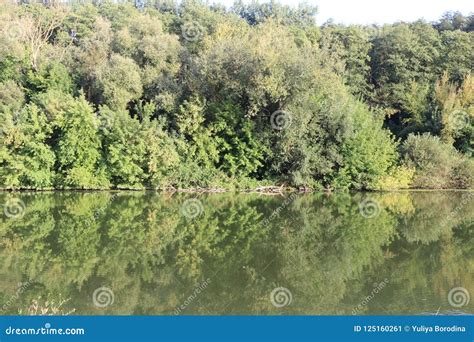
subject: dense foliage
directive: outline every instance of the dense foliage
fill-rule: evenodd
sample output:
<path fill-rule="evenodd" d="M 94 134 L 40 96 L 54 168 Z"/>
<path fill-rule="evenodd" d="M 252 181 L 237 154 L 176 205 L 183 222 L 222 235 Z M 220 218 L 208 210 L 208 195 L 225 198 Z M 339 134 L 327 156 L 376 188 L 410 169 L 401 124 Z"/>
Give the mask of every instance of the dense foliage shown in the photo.
<path fill-rule="evenodd" d="M 204 187 L 245 188 L 265 183 L 317 189 L 380 189 L 405 187 L 472 188 L 474 169 L 472 155 L 474 139 L 473 17 L 464 17 L 458 13 L 448 13 L 435 24 L 422 21 L 380 26 L 345 26 L 328 23 L 318 27 L 315 20 L 316 9 L 309 6 L 289 7 L 273 2 L 264 4 L 236 2 L 233 7 L 209 6 L 197 1 L 159 1 L 145 6 L 142 2 L 117 4 L 101 0 L 98 4 L 38 5 L 1 5 L 0 17 L 0 188 L 63 189 Z"/>

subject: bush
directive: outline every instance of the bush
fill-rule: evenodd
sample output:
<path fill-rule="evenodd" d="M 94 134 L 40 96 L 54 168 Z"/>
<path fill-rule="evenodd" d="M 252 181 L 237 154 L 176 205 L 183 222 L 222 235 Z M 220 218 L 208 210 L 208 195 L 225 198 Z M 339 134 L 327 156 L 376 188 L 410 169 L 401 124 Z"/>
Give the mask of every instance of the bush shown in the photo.
<path fill-rule="evenodd" d="M 452 175 L 452 187 L 458 188 L 462 188 L 471 189 L 474 187 L 474 160 L 466 158 L 462 158 L 458 164 L 453 168 Z"/>
<path fill-rule="evenodd" d="M 348 187 L 354 189 L 372 189 L 380 178 L 386 176 L 388 172 L 396 163 L 398 157 L 397 150 L 397 144 L 390 132 L 382 128 L 382 121 L 376 117 L 362 103 L 358 102 L 353 106 L 354 128 L 353 134 L 342 146 L 342 152 L 344 160 L 340 174 L 349 175 Z"/>
<path fill-rule="evenodd" d="M 375 190 L 388 190 L 407 189 L 411 186 L 415 172 L 415 169 L 404 166 L 399 166 L 390 170 L 387 175 L 380 176 L 374 183 L 373 188 Z"/>
<path fill-rule="evenodd" d="M 419 188 L 436 188 L 440 189 L 447 188 L 472 188 L 473 183 L 472 176 L 474 173 L 474 167 L 473 162 L 455 150 L 451 145 L 444 143 L 437 137 L 426 133 L 422 135 L 409 135 L 407 139 L 402 146 L 402 153 L 405 166 L 416 169 L 412 187 Z"/>

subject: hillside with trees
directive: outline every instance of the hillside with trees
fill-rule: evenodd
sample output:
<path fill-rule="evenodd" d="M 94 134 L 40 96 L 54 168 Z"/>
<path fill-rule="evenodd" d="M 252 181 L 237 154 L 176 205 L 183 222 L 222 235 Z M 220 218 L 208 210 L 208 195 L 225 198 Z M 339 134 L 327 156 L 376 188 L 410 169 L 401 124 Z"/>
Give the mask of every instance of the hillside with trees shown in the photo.
<path fill-rule="evenodd" d="M 200 188 L 247 189 L 265 185 L 274 185 L 317 190 L 386 190 L 406 188 L 474 188 L 474 77 L 474 17 L 449 12 L 436 22 L 419 21 L 378 26 L 343 25 L 317 22 L 317 8 L 306 5 L 290 7 L 273 2 L 245 4 L 239 0 L 230 8 L 197 1 L 167 1 L 120 3 L 100 1 L 96 3 L 1 4 L 0 9 L 0 189 L 141 189 Z"/>

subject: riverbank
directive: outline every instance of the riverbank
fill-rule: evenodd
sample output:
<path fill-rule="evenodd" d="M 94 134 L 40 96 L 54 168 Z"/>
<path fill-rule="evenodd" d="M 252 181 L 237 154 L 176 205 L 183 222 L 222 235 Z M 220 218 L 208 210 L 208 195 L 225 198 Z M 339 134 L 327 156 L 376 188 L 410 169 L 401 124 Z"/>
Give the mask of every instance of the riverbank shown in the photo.
<path fill-rule="evenodd" d="M 145 11 L 121 4 L 64 7 L 27 4 L 0 6 L 0 44 L 3 52 L 0 70 L 0 187 L 12 190 L 39 191 L 60 189 L 73 191 L 112 190 L 183 192 L 197 193 L 250 192 L 269 194 L 365 190 L 474 188 L 473 125 L 474 79 L 470 62 L 470 32 L 457 30 L 454 36 L 438 29 L 437 25 L 419 22 L 390 25 L 378 35 L 367 34 L 373 27 L 321 27 L 305 20 L 309 12 L 273 5 L 272 9 L 253 7 L 238 13 L 216 10 L 204 4 L 185 1 L 177 12 L 160 9 Z M 271 19 L 256 23 L 247 20 L 254 15 L 259 18 L 264 11 Z M 27 37 L 35 36 L 35 32 L 43 32 L 34 49 Z M 325 50 L 328 46 L 337 46 L 335 55 Z M 405 65 L 392 64 L 400 60 L 411 61 Z M 428 56 L 412 52 L 433 51 Z M 348 66 L 345 71 L 335 65 Z"/>
<path fill-rule="evenodd" d="M 377 190 L 366 189 L 362 190 L 346 189 L 318 189 L 271 186 L 266 186 L 251 189 L 223 188 L 167 188 L 163 189 L 143 188 L 133 188 L 81 189 L 56 189 L 52 188 L 42 189 L 30 189 L 26 188 L 16 189 L 0 189 L 0 192 L 8 193 L 23 192 L 36 192 L 40 193 L 47 192 L 123 192 L 146 192 L 169 193 L 200 193 L 204 194 L 221 193 L 246 193 L 275 194 L 274 195 L 298 192 L 302 194 L 307 193 L 323 193 L 327 194 L 336 193 L 346 193 L 369 192 L 375 193 L 406 192 L 450 192 L 454 191 L 459 192 L 474 192 L 474 189 L 468 189 L 446 188 L 442 189 L 410 188 L 403 189 Z"/>

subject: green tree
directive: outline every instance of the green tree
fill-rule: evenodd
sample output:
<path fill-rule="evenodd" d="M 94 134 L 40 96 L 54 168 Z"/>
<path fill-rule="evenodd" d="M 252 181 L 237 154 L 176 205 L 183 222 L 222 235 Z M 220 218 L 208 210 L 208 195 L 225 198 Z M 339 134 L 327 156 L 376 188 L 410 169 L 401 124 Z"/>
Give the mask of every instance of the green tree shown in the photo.
<path fill-rule="evenodd" d="M 135 64 L 133 60 L 129 58 L 115 54 L 110 57 L 110 59 L 98 75 L 97 87 L 100 94 L 100 102 L 105 104 L 114 110 L 124 110 L 129 102 L 140 98 L 142 94 L 142 86 L 139 67 Z"/>
<path fill-rule="evenodd" d="M 332 67 L 343 76 L 352 93 L 367 99 L 371 99 L 373 86 L 370 82 L 370 57 L 369 52 L 373 46 L 370 40 L 370 31 L 365 28 L 357 26 L 344 26 L 331 24 L 329 25 L 324 25 L 321 31 L 320 46 L 326 60 L 323 62 L 337 65 Z M 337 66 L 338 61 L 343 65 Z"/>
<path fill-rule="evenodd" d="M 46 117 L 37 106 L 33 105 L 24 106 L 19 112 L 2 112 L 2 119 L 3 124 L 2 131 L 0 135 L 1 142 L 0 149 L 0 183 L 3 188 L 15 189 L 22 188 L 36 189 L 51 188 L 53 184 L 55 157 L 53 150 L 47 143 L 51 133 L 51 128 Z"/>
<path fill-rule="evenodd" d="M 108 182 L 105 176 L 105 172 L 100 152 L 101 144 L 100 138 L 98 134 L 97 121 L 92 108 L 82 95 L 78 99 L 70 99 L 64 111 L 63 115 L 59 120 L 55 134 L 53 147 L 56 155 L 58 175 L 57 185 L 62 188 L 99 188 L 108 186 Z"/>

